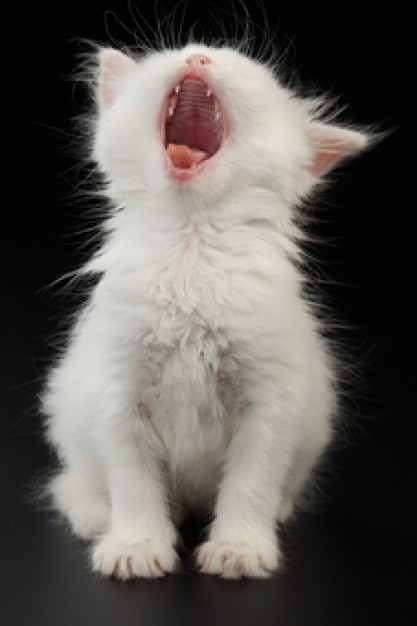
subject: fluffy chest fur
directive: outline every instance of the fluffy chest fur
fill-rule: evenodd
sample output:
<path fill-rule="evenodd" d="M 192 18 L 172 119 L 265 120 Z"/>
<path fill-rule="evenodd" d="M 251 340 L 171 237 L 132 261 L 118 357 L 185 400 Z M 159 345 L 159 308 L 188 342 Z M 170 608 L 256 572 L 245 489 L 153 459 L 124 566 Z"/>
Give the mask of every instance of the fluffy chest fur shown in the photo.
<path fill-rule="evenodd" d="M 195 213 L 189 218 L 166 224 L 154 214 L 151 229 L 128 227 L 129 213 L 118 216 L 113 223 L 114 231 L 105 249 L 94 262 L 105 272 L 96 297 L 97 304 L 108 311 L 110 325 L 119 324 L 121 336 L 129 335 L 136 351 L 137 395 L 143 411 L 149 415 L 168 452 L 167 456 L 173 468 L 186 467 L 209 454 L 221 458 L 242 411 L 247 403 L 245 379 L 251 360 L 259 350 L 275 352 L 276 347 L 262 345 L 260 337 L 276 336 L 276 328 L 289 328 L 284 319 L 297 309 L 298 279 L 280 244 L 279 236 L 268 221 L 238 220 L 230 226 L 234 208 L 225 205 L 220 212 L 229 219 Z M 271 287 L 280 283 L 280 288 L 271 298 Z M 260 213 L 265 215 L 266 209 L 257 199 Z"/>
<path fill-rule="evenodd" d="M 174 232 L 164 232 L 147 240 L 153 242 L 151 246 L 139 245 L 141 251 L 147 250 L 148 257 L 140 274 L 124 272 L 137 285 L 122 293 L 137 293 L 129 308 L 133 319 L 128 322 L 135 331 L 138 352 L 140 356 L 138 394 L 143 410 L 148 414 L 169 451 L 169 460 L 173 468 L 184 467 L 206 455 L 214 455 L 219 458 L 226 447 L 240 413 L 246 402 L 242 376 L 249 349 L 257 333 L 253 319 L 254 311 L 265 306 L 269 288 L 264 266 L 269 256 L 274 255 L 278 267 L 279 255 L 270 242 L 259 239 L 256 251 L 252 232 L 250 246 L 246 248 L 238 234 L 222 233 L 207 224 L 199 225 L 194 222 Z M 264 274 L 265 290 L 259 288 L 259 274 Z M 250 332 L 243 330 L 242 319 Z"/>

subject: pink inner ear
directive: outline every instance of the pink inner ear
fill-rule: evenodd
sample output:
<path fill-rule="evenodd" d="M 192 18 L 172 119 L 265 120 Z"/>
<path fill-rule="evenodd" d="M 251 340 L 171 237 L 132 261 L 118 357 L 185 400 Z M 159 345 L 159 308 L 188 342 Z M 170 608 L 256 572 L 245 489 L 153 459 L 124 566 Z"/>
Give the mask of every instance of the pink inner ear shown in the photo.
<path fill-rule="evenodd" d="M 334 126 L 318 123 L 311 123 L 308 129 L 308 136 L 313 145 L 314 151 L 313 160 L 309 167 L 309 171 L 316 176 L 322 176 L 336 166 L 341 160 L 350 156 L 364 148 L 367 143 L 367 136 L 359 132 L 345 129 Z"/>
<path fill-rule="evenodd" d="M 107 109 L 113 105 L 121 89 L 121 84 L 123 80 L 133 69 L 135 65 L 134 61 L 117 50 L 111 49 L 103 49 L 100 54 L 100 68 L 98 84 L 98 97 L 100 105 Z"/>

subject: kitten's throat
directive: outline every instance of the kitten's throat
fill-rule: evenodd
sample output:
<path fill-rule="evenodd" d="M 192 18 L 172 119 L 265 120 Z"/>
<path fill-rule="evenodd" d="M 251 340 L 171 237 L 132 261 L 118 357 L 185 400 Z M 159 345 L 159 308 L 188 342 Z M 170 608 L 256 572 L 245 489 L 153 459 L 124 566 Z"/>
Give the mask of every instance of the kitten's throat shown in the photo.
<path fill-rule="evenodd" d="M 185 74 L 172 91 L 168 95 L 164 109 L 162 134 L 166 157 L 167 171 L 171 177 L 180 180 L 190 180 L 201 173 L 217 154 L 223 145 L 225 138 L 225 116 L 217 97 L 203 79 L 194 70 Z"/>

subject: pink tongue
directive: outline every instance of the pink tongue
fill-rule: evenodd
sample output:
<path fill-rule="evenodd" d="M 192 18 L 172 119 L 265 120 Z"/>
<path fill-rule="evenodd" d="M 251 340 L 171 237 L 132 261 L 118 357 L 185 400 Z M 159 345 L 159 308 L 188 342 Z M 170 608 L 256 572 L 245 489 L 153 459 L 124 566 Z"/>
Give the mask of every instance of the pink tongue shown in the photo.
<path fill-rule="evenodd" d="M 199 163 L 209 157 L 206 152 L 197 149 L 191 150 L 188 146 L 184 145 L 172 144 L 172 143 L 167 146 L 166 152 L 174 166 L 180 168 L 191 168 L 195 164 Z"/>

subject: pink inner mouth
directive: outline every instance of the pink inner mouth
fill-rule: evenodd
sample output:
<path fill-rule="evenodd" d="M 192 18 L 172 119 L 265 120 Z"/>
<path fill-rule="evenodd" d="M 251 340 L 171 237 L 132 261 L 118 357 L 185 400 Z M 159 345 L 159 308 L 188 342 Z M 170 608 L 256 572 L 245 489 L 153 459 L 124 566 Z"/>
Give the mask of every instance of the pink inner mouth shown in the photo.
<path fill-rule="evenodd" d="M 223 144 L 225 132 L 222 113 L 218 100 L 204 81 L 194 72 L 188 72 L 168 96 L 166 105 L 164 141 L 169 173 L 176 178 L 187 180 L 202 170 L 206 164 L 219 150 Z"/>

